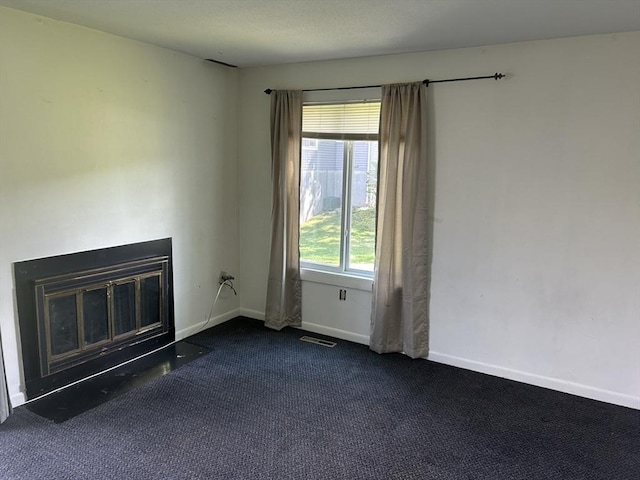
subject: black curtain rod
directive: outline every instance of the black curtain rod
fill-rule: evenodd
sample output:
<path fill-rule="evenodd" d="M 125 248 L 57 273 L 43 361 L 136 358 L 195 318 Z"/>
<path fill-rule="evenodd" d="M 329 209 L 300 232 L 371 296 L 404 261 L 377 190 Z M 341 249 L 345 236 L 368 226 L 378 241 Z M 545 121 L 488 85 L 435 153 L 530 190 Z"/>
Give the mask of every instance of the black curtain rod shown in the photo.
<path fill-rule="evenodd" d="M 447 79 L 433 80 L 426 79 L 422 81 L 427 87 L 433 83 L 438 83 L 453 82 L 474 80 L 487 79 L 493 79 L 497 80 L 501 79 L 505 77 L 505 75 L 501 73 L 495 73 L 494 75 L 471 77 Z M 378 88 L 383 85 L 371 85 L 367 86 L 340 87 L 330 88 L 308 89 L 302 90 L 303 92 L 318 91 L 343 90 L 359 89 L 372 88 Z M 264 90 L 264 93 L 268 95 L 272 93 L 275 90 L 269 89 Z"/>

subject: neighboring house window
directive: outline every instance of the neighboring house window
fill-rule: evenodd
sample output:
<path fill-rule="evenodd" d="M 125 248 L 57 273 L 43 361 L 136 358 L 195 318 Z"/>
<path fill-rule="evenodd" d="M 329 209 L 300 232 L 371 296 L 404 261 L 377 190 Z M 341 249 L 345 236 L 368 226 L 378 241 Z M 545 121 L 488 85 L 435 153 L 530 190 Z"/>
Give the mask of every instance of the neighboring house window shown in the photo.
<path fill-rule="evenodd" d="M 303 131 L 300 182 L 300 260 L 303 268 L 367 276 L 372 276 L 374 263 L 378 150 L 378 133 L 380 102 L 321 104 L 307 104 L 303 106 Z"/>
<path fill-rule="evenodd" d="M 302 149 L 305 150 L 317 150 L 318 146 L 318 140 L 314 138 L 303 138 L 302 141 Z"/>

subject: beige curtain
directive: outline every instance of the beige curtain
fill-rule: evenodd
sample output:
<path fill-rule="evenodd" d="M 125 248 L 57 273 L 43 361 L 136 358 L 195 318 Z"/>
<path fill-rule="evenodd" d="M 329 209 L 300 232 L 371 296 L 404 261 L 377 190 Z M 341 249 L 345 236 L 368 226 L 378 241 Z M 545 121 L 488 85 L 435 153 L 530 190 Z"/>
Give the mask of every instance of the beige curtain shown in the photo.
<path fill-rule="evenodd" d="M 301 301 L 302 293 L 299 264 L 299 196 L 302 111 L 302 91 L 272 91 L 271 96 L 271 137 L 272 159 L 272 183 L 271 250 L 265 313 L 265 326 L 279 330 L 286 326 L 301 326 Z"/>
<path fill-rule="evenodd" d="M 427 89 L 423 83 L 418 83 L 383 86 L 382 93 L 379 140 L 379 166 L 378 207 L 376 233 L 376 251 L 370 344 L 370 348 L 378 353 L 403 352 L 413 358 L 427 357 L 428 353 L 428 325 L 429 251 L 427 153 Z"/>
<path fill-rule="evenodd" d="M 4 367 L 4 363 L 2 351 L 2 347 L 1 338 L 0 339 L 0 423 L 3 423 L 10 414 L 10 404 L 8 394 L 5 372 Z"/>

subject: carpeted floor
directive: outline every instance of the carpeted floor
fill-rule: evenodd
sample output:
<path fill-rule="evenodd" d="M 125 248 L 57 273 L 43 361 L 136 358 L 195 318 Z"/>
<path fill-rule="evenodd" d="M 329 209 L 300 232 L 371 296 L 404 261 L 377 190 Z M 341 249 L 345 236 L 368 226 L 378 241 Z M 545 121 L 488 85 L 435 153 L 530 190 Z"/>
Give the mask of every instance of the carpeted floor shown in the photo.
<path fill-rule="evenodd" d="M 640 412 L 459 369 L 397 355 L 376 355 L 363 346 L 337 340 L 335 349 L 298 341 L 305 332 L 289 329 L 279 333 L 265 329 L 260 322 L 238 318 L 191 338 L 191 342 L 212 348 L 211 352 L 167 375 L 63 423 L 55 424 L 19 407 L 0 429 L 0 479 L 469 479 L 637 479 L 640 471 Z"/>

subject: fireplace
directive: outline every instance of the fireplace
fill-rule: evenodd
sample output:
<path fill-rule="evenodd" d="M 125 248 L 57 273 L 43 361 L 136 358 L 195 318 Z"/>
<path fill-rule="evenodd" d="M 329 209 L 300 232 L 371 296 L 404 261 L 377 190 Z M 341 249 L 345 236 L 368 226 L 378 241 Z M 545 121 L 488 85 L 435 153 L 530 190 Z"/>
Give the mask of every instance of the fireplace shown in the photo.
<path fill-rule="evenodd" d="M 173 308 L 171 239 L 159 240 L 14 263 L 14 271 L 27 398 L 30 399 L 172 342 L 175 335 Z"/>

